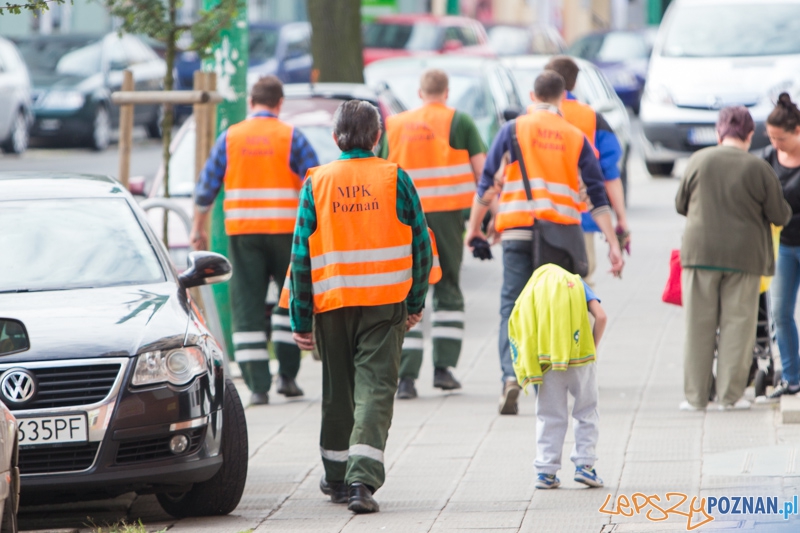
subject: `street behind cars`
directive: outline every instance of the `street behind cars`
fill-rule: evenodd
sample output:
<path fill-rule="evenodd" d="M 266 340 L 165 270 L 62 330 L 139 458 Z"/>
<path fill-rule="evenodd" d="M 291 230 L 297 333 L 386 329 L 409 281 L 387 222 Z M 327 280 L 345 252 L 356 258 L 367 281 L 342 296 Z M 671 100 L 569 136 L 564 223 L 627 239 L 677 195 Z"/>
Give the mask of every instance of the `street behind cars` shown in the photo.
<path fill-rule="evenodd" d="M 28 148 L 29 128 L 33 120 L 31 83 L 28 71 L 15 45 L 7 39 L 0 38 L 0 148 L 4 153 L 21 154 Z"/>
<path fill-rule="evenodd" d="M 589 105 L 598 113 L 602 114 L 615 134 L 623 150 L 623 154 L 620 160 L 620 170 L 622 182 L 627 195 L 628 188 L 627 169 L 627 162 L 631 151 L 632 139 L 630 120 L 625 106 L 616 94 L 608 81 L 600 70 L 590 62 L 574 58 L 580 69 L 574 93 L 578 100 Z M 532 90 L 534 81 L 551 58 L 547 56 L 519 56 L 515 57 L 502 58 L 502 62 L 511 72 L 526 106 L 531 105 L 530 94 Z"/>
<path fill-rule="evenodd" d="M 449 94 L 448 105 L 471 116 L 477 127 L 485 143 L 489 146 L 502 125 L 508 120 L 517 116 L 523 109 L 519 93 L 509 70 L 495 59 L 475 57 L 432 56 L 428 57 L 388 59 L 372 63 L 365 67 L 364 73 L 367 84 L 374 86 L 386 84 L 407 109 L 414 109 L 422 105 L 418 93 L 420 75 L 426 70 L 433 68 L 440 69 L 447 73 L 449 78 Z"/>
<path fill-rule="evenodd" d="M 717 142 L 714 126 L 722 107 L 739 105 L 746 106 L 757 124 L 752 148 L 757 149 L 768 145 L 764 123 L 781 92 L 787 92 L 796 100 L 800 94 L 800 0 L 702 0 L 692 1 L 676 0 L 670 6 L 660 27 L 650 64 L 640 115 L 645 136 L 644 149 L 647 168 L 652 175 L 670 175 L 676 160 Z"/>
<path fill-rule="evenodd" d="M 20 427 L 19 462 L 23 499 L 28 503 L 66 501 L 113 496 L 133 491 L 155 493 L 163 509 L 175 517 L 226 514 L 237 507 L 247 475 L 247 431 L 242 404 L 225 368 L 222 349 L 210 334 L 187 289 L 226 280 L 231 274 L 230 262 L 218 254 L 198 252 L 190 256 L 190 266 L 179 276 L 132 196 L 115 180 L 100 176 L 57 173 L 1 173 L 0 182 L 0 249 L 16 251 L 0 262 L 0 306 L 3 316 L 22 324 L 30 344 L 3 356 L 0 366 L 0 398 L 17 417 Z"/>
<path fill-rule="evenodd" d="M 15 39 L 32 77 L 35 121 L 31 130 L 31 137 L 50 140 L 62 144 L 80 143 L 96 150 L 103 150 L 109 145 L 111 130 L 119 124 L 119 108 L 110 102 L 110 93 L 121 88 L 123 75 L 122 70 L 132 70 L 136 90 L 160 90 L 166 70 L 165 62 L 139 38 L 131 35 L 119 35 L 115 32 L 103 35 L 66 34 L 62 35 L 39 35 Z M 161 107 L 157 105 L 136 105 L 134 123 L 145 127 L 149 137 L 159 137 L 161 133 Z"/>

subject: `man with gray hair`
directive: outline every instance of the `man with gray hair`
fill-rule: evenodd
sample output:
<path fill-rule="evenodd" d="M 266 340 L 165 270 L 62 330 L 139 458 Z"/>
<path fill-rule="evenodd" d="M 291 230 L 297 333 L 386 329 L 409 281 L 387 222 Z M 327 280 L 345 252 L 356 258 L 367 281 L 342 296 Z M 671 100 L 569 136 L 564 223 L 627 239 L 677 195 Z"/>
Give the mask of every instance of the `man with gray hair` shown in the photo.
<path fill-rule="evenodd" d="M 425 217 L 412 180 L 398 165 L 375 157 L 372 151 L 382 135 L 378 111 L 368 102 L 351 100 L 340 105 L 334 119 L 334 139 L 342 152 L 338 160 L 309 170 L 300 195 L 300 204 L 292 249 L 290 315 L 294 338 L 301 349 L 310 350 L 318 346 L 323 366 L 322 424 L 320 446 L 325 473 L 319 487 L 335 503 L 347 503 L 350 510 L 357 513 L 377 512 L 380 508 L 371 495 L 385 483 L 384 450 L 392 417 L 404 333 L 421 320 L 433 257 Z M 316 327 L 312 334 L 312 318 Z"/>

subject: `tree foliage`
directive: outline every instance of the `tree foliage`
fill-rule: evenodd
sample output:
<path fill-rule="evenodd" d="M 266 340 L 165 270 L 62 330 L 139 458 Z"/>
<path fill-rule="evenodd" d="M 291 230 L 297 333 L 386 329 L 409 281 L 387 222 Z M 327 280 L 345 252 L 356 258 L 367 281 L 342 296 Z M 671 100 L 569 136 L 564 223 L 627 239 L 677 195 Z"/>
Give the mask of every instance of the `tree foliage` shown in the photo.
<path fill-rule="evenodd" d="M 309 18 L 312 28 L 312 53 L 315 69 L 319 69 L 319 82 L 340 82 L 363 83 L 363 66 L 361 20 L 361 0 L 307 0 Z"/>
<path fill-rule="evenodd" d="M 10 2 L 0 3 L 0 15 L 8 14 L 19 14 L 25 11 L 48 11 L 51 5 L 65 4 L 67 0 L 31 0 L 33 1 L 18 3 L 14 3 Z"/>

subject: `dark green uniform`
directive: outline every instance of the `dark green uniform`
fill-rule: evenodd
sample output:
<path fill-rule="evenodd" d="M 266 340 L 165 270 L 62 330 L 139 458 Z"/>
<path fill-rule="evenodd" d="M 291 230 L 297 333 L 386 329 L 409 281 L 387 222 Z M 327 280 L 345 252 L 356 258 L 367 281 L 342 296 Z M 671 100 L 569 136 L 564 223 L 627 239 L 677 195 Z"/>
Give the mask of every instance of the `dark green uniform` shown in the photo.
<path fill-rule="evenodd" d="M 465 218 L 463 210 L 426 213 L 427 222 L 435 236 L 442 269 L 442 279 L 433 287 L 433 312 L 432 316 L 433 362 L 436 368 L 456 367 L 459 358 L 462 344 L 464 324 L 464 300 L 460 285 L 460 272 L 463 255 L 463 243 Z M 467 150 L 470 156 L 486 153 L 487 149 L 472 119 L 466 114 L 456 111 L 453 117 L 450 130 L 450 146 L 454 149 Z M 418 378 L 423 356 L 423 337 L 421 323 L 406 334 L 401 361 L 400 378 Z M 388 158 L 388 143 L 382 141 L 380 156 Z"/>

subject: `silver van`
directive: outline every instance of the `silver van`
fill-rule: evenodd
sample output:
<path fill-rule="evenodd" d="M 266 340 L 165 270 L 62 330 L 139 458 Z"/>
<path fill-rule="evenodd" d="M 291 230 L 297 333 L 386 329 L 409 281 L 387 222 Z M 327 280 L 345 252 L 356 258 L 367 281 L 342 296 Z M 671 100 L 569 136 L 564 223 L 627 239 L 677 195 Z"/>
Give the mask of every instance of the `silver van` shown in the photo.
<path fill-rule="evenodd" d="M 28 148 L 29 130 L 33 120 L 31 94 L 31 84 L 27 68 L 16 47 L 11 41 L 0 37 L 0 148 L 4 153 L 21 154 Z"/>
<path fill-rule="evenodd" d="M 794 98 L 800 98 L 800 0 L 674 0 L 666 13 L 657 37 L 651 60 L 640 113 L 645 138 L 644 149 L 647 168 L 652 175 L 670 175 L 676 160 L 704 147 L 716 144 L 715 123 L 720 109 L 727 106 L 745 105 L 757 124 L 752 148 L 764 147 L 768 142 L 763 124 L 781 92 L 788 92 Z"/>

